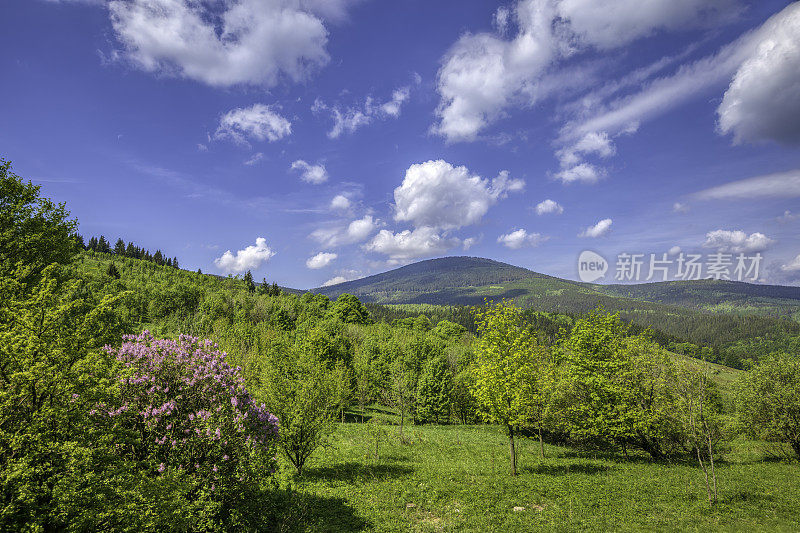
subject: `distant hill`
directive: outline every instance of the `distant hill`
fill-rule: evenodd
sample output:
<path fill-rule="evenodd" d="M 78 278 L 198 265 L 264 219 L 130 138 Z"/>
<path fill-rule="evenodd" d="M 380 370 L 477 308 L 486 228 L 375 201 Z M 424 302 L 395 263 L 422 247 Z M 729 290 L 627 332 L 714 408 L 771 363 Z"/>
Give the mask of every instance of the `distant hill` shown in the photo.
<path fill-rule="evenodd" d="M 677 281 L 631 285 L 604 285 L 580 283 L 538 273 L 527 269 L 488 259 L 473 257 L 448 257 L 423 261 L 364 278 L 327 287 L 312 290 L 333 297 L 346 292 L 357 296 L 365 301 L 386 304 L 415 304 L 472 305 L 483 303 L 484 299 L 514 298 L 520 305 L 553 308 L 565 307 L 578 311 L 621 298 L 712 311 L 730 312 L 734 311 L 775 316 L 790 316 L 800 310 L 800 287 L 749 284 L 740 282 L 711 280 Z"/>
<path fill-rule="evenodd" d="M 635 285 L 601 285 L 581 283 L 542 274 L 523 268 L 488 259 L 472 257 L 449 257 L 423 261 L 357 280 L 311 290 L 334 298 L 343 293 L 354 294 L 363 301 L 381 304 L 481 305 L 486 300 L 511 299 L 522 307 L 539 311 L 570 314 L 584 313 L 599 307 L 618 313 L 625 319 L 642 326 L 652 326 L 678 338 L 705 345 L 723 347 L 741 340 L 769 335 L 800 334 L 800 288 L 706 280 L 654 283 Z"/>

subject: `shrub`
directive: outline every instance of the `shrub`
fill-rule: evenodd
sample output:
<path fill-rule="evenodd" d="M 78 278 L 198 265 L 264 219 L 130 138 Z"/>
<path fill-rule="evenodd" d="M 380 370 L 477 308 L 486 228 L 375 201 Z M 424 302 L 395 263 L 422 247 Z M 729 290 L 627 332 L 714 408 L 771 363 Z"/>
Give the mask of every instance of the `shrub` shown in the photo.
<path fill-rule="evenodd" d="M 122 366 L 118 393 L 113 404 L 98 403 L 89 413 L 122 439 L 115 444 L 116 452 L 127 460 L 138 463 L 140 475 L 154 477 L 164 476 L 174 481 L 172 499 L 192 502 L 184 513 L 192 529 L 232 527 L 243 520 L 248 504 L 244 495 L 252 494 L 274 470 L 278 430 L 277 418 L 257 404 L 246 390 L 240 369 L 229 366 L 225 355 L 210 341 L 183 335 L 177 340 L 158 340 L 146 331 L 137 336 L 127 336 L 119 349 L 107 349 Z"/>

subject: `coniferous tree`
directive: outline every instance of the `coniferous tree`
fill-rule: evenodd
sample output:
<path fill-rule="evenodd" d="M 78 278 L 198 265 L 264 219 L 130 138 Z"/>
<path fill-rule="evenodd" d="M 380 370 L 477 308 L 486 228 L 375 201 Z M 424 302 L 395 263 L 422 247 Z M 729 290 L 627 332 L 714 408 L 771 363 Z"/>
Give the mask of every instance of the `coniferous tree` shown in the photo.
<path fill-rule="evenodd" d="M 173 257 L 172 262 L 172 267 L 178 269 L 179 267 L 179 265 L 177 257 Z"/>
<path fill-rule="evenodd" d="M 152 260 L 157 264 L 159 265 L 163 265 L 164 264 L 164 260 L 163 255 L 160 249 L 157 249 L 157 250 L 153 256 Z"/>
<path fill-rule="evenodd" d="M 128 257 L 136 257 L 136 248 L 131 241 L 127 245 L 124 256 L 125 255 Z"/>
<path fill-rule="evenodd" d="M 109 264 L 107 271 L 107 275 L 116 279 L 120 279 L 120 274 L 114 263 L 113 262 Z"/>
<path fill-rule="evenodd" d="M 125 255 L 125 244 L 122 238 L 118 238 L 115 245 L 114 249 L 114 253 L 121 256 Z"/>
<path fill-rule="evenodd" d="M 244 281 L 247 288 L 250 293 L 254 293 L 256 289 L 252 274 L 250 270 L 249 270 L 245 273 L 244 277 Z"/>
<path fill-rule="evenodd" d="M 81 248 L 79 249 L 86 249 L 86 245 L 85 244 L 84 239 L 80 234 L 76 233 L 73 238 L 74 238 L 76 245 L 77 246 Z"/>
<path fill-rule="evenodd" d="M 101 235 L 98 241 L 97 246 L 99 252 L 108 253 L 110 252 L 110 246 L 108 242 L 103 235 Z"/>
<path fill-rule="evenodd" d="M 166 261 L 166 266 L 171 267 L 172 267 L 172 260 L 171 258 L 167 258 Z"/>
<path fill-rule="evenodd" d="M 98 240 L 97 238 L 93 236 L 90 240 L 88 245 L 88 249 L 92 251 L 98 251 Z"/>
<path fill-rule="evenodd" d="M 281 294 L 281 290 L 279 286 L 278 286 L 276 282 L 273 282 L 271 288 L 270 295 L 274 296 L 278 296 Z"/>

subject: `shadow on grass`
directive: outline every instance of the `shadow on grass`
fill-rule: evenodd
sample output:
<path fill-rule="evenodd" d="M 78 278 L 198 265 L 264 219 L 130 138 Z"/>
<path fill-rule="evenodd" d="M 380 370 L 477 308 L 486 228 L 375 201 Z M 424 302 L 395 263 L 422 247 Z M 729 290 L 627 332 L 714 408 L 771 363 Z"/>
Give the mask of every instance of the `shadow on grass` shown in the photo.
<path fill-rule="evenodd" d="M 558 476 L 567 474 L 576 473 L 592 475 L 610 470 L 609 466 L 590 463 L 585 463 L 561 465 L 552 465 L 545 463 L 522 468 L 523 472 L 530 473 Z"/>
<path fill-rule="evenodd" d="M 412 473 L 413 469 L 404 465 L 392 464 L 380 464 L 372 465 L 355 462 L 346 462 L 334 466 L 316 467 L 309 467 L 303 472 L 302 479 L 308 481 L 315 481 L 320 480 L 350 482 L 358 481 L 366 479 L 375 479 L 377 480 L 403 476 Z"/>
<path fill-rule="evenodd" d="M 281 498 L 282 510 L 272 530 L 276 532 L 339 532 L 362 531 L 373 528 L 373 524 L 364 518 L 357 515 L 355 510 L 342 498 L 323 497 L 316 495 L 299 492 L 283 493 Z"/>

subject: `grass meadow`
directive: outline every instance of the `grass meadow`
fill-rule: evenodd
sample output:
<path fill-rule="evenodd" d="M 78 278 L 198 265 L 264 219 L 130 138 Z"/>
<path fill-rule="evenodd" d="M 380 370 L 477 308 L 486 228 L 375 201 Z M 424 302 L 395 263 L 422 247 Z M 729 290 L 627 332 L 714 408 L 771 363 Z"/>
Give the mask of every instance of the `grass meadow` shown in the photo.
<path fill-rule="evenodd" d="M 508 475 L 508 440 L 497 426 L 408 426 L 401 437 L 398 426 L 369 423 L 339 423 L 329 446 L 314 454 L 300 479 L 294 475 L 288 462 L 281 467 L 282 482 L 293 487 L 296 504 L 285 525 L 287 530 L 326 531 L 481 531 L 800 531 L 800 464 L 776 458 L 763 443 L 739 440 L 716 462 L 720 502 L 712 509 L 707 499 L 702 471 L 694 462 L 654 462 L 643 455 L 620 456 L 547 445 L 545 461 L 539 461 L 538 441 L 522 438 L 518 444 L 519 476 Z"/>

